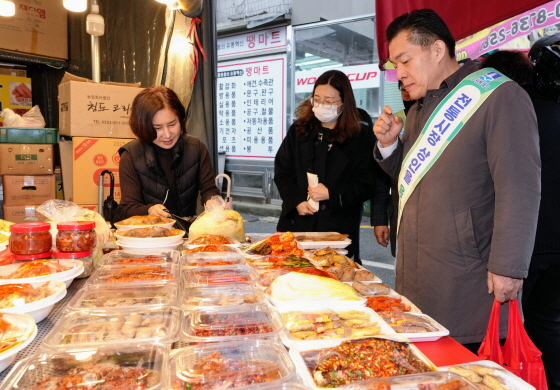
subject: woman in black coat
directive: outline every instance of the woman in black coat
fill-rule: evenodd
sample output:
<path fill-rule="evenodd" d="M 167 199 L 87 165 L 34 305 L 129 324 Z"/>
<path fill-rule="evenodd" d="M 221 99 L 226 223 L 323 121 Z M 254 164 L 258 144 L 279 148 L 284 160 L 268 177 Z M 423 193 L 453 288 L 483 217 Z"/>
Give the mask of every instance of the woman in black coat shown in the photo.
<path fill-rule="evenodd" d="M 322 74 L 317 80 L 310 98 L 301 102 L 296 111 L 297 119 L 290 128 L 276 155 L 275 162 L 275 181 L 282 199 L 282 213 L 277 226 L 278 231 L 309 232 L 332 231 L 350 235 L 352 243 L 348 248 L 350 258 L 354 253 L 354 244 L 359 241 L 359 229 L 363 202 L 371 198 L 375 191 L 373 149 L 375 140 L 371 127 L 367 125 L 371 120 L 366 112 L 357 108 L 350 82 L 344 73 L 333 69 Z M 318 175 L 319 185 L 314 187 L 308 185 L 307 172 Z M 307 200 L 314 200 L 318 205 L 317 211 Z"/>

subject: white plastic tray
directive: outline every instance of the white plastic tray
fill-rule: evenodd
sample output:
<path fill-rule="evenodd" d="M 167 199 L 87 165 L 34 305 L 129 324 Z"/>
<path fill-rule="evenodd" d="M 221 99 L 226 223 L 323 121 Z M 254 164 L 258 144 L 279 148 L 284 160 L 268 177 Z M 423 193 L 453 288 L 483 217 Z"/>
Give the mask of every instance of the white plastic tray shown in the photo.
<path fill-rule="evenodd" d="M 28 278 L 8 279 L 0 279 L 0 284 L 34 283 L 41 283 L 50 280 L 56 280 L 64 282 L 67 289 L 74 279 L 76 277 L 83 273 L 84 268 L 81 260 L 61 260 L 57 260 L 62 266 L 69 267 L 73 267 L 70 269 L 65 271 L 52 274 Z M 18 267 L 25 263 L 17 263 L 3 266 L 0 266 L 0 275 L 8 275 L 17 270 Z"/>
<path fill-rule="evenodd" d="M 438 340 L 442 337 L 449 335 L 449 330 L 429 316 L 425 314 L 419 313 L 410 313 L 427 320 L 434 326 L 439 330 L 433 332 L 411 333 L 396 333 L 399 335 L 403 336 L 407 338 L 413 342 L 425 342 Z M 387 326 L 391 326 L 387 324 Z"/>
<path fill-rule="evenodd" d="M 376 322 L 380 329 L 380 333 L 377 335 L 393 335 L 397 333 L 375 312 L 371 308 L 363 307 L 358 309 L 351 309 L 356 310 L 369 314 L 371 322 Z M 287 348 L 291 348 L 292 345 L 297 342 L 300 343 L 309 343 L 323 340 L 301 340 L 293 338 L 287 329 L 286 332 L 282 335 L 281 339 L 284 344 Z M 300 311 L 309 312 L 315 312 L 327 310 L 332 310 L 336 312 L 348 311 L 349 310 L 334 309 L 327 307 L 320 307 L 318 306 L 311 310 L 306 309 Z M 279 310 L 280 314 L 288 312 L 295 310 Z"/>
<path fill-rule="evenodd" d="M 18 326 L 25 326 L 26 332 L 17 336 L 17 341 L 21 343 L 0 353 L 0 372 L 4 371 L 15 359 L 18 352 L 22 350 L 33 341 L 37 333 L 37 327 L 34 320 L 30 316 L 13 314 L 6 314 L 5 317 L 11 316 L 15 319 L 17 323 L 13 323 Z"/>
<path fill-rule="evenodd" d="M 294 363 L 296 371 L 306 386 L 318 390 L 322 390 L 325 389 L 317 386 L 301 354 L 302 352 L 314 350 L 319 350 L 327 348 L 332 348 L 337 346 L 347 339 L 336 339 L 332 340 L 300 341 L 294 342 L 289 351 L 289 355 Z M 436 370 L 435 366 L 417 347 L 410 343 L 409 346 L 417 357 L 423 361 L 434 370 Z M 375 336 L 370 338 L 382 338 L 402 342 L 410 342 L 405 338 L 398 335 L 389 335 L 385 336 Z"/>
<path fill-rule="evenodd" d="M 351 240 L 348 237 L 343 240 L 337 241 L 297 241 L 302 249 L 315 249 L 329 247 L 335 249 L 341 248 L 339 249 L 346 248 L 346 247 L 351 244 Z M 298 236 L 305 235 L 309 237 L 318 237 L 331 234 L 340 234 L 337 232 L 294 232 L 294 236 Z"/>
<path fill-rule="evenodd" d="M 486 360 L 481 360 L 483 361 L 478 361 L 464 364 L 454 365 L 453 366 L 465 368 L 469 369 L 469 366 L 476 365 L 493 368 L 500 370 L 500 378 L 504 379 L 505 384 L 504 385 L 511 390 L 536 390 L 534 386 L 531 385 L 512 373 L 504 369 L 499 365 L 495 362 Z M 451 366 L 438 367 L 438 371 L 448 371 L 449 367 L 453 367 Z"/>
<path fill-rule="evenodd" d="M 328 307 L 333 310 L 345 310 L 362 309 L 365 307 L 366 299 L 352 300 L 307 300 L 303 299 L 287 301 L 279 300 L 274 298 L 269 294 L 265 293 L 265 296 L 270 303 L 280 311 L 301 310 L 312 310 L 318 307 Z"/>
<path fill-rule="evenodd" d="M 34 318 L 35 322 L 38 323 L 47 317 L 56 303 L 63 299 L 66 295 L 67 291 L 64 282 L 58 281 L 49 281 L 49 288 L 54 291 L 51 295 L 43 299 L 19 306 L 16 306 L 8 308 L 0 309 L 1 312 L 23 314 L 27 314 Z M 36 287 L 43 284 L 41 283 L 32 283 Z"/>

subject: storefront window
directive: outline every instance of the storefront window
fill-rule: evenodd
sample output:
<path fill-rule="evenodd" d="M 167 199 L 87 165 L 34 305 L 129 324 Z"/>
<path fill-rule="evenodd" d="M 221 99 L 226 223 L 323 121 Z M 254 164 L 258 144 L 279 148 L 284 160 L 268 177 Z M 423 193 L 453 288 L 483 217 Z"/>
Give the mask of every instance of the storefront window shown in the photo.
<path fill-rule="evenodd" d="M 346 73 L 351 81 L 356 100 L 357 106 L 365 110 L 373 117 L 378 117 L 380 110 L 380 83 L 381 73 L 378 66 L 378 59 L 374 36 L 375 32 L 374 18 L 369 16 L 355 19 L 324 22 L 308 26 L 294 27 L 294 49 L 292 53 L 292 65 L 294 70 L 293 97 L 291 114 L 294 121 L 293 112 L 299 103 L 310 96 L 316 79 L 327 70 L 336 69 Z"/>

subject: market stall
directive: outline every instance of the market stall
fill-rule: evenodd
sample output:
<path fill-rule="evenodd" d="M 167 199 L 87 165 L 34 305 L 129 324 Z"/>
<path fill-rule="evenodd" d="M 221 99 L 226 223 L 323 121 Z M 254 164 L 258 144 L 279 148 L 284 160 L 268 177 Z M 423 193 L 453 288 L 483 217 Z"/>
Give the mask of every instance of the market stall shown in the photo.
<path fill-rule="evenodd" d="M 0 388 L 42 388 L 73 374 L 72 380 L 90 381 L 93 374 L 99 383 L 109 380 L 98 371 L 102 367 L 109 372 L 123 369 L 139 388 L 212 388 L 216 386 L 235 387 L 264 382 L 272 388 L 296 389 L 352 386 L 357 389 L 407 384 L 405 389 L 416 389 L 422 382 L 477 389 L 457 374 L 473 373 L 472 381 L 497 381 L 511 390 L 532 390 L 531 386 L 489 362 L 463 365 L 480 359 L 448 336 L 446 329 L 387 286 L 376 276 L 343 255 L 348 238 L 337 233 L 287 233 L 262 236 L 248 233 L 249 243 L 221 234 L 188 235 L 171 227 L 161 227 L 167 222 L 134 218 L 116 224 L 120 229 L 113 233 L 120 241 L 130 239 L 136 244 L 133 251 L 114 250 L 101 257 L 89 277 L 79 279 L 84 269 L 81 261 L 37 260 L 0 267 L 0 283 L 26 285 L 25 279 L 37 273 L 45 273 L 38 282 L 60 283 L 63 293 L 57 295 L 58 302 L 48 301 L 49 310 L 37 319 L 37 335 L 27 335 L 28 344 L 14 355 L 14 362 L 0 374 Z M 230 216 L 213 226 L 214 233 L 243 234 L 243 222 Z M 67 223 L 62 225 L 62 236 L 57 232 L 51 242 L 54 247 L 73 250 L 74 241 L 63 240 Z M 25 229 L 27 224 L 14 224 L 9 237 L 13 241 L 14 231 Z M 349 356 L 330 368 L 329 357 Z M 192 230 L 201 232 L 209 226 L 203 223 Z M 376 384 L 370 382 L 374 377 L 387 378 Z M 32 267 L 39 262 L 49 270 Z M 75 237 L 88 236 L 78 229 Z M 399 375 L 424 373 L 421 377 Z"/>

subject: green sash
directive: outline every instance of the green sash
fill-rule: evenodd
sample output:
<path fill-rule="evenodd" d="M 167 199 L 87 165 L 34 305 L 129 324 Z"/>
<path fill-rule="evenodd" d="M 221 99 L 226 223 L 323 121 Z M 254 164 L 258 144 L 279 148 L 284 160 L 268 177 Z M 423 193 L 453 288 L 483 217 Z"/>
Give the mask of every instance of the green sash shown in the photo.
<path fill-rule="evenodd" d="M 503 83 L 511 80 L 502 74 L 491 68 L 485 68 L 469 75 L 458 84 L 440 103 L 431 115 L 415 143 L 407 154 L 402 164 L 398 181 L 399 204 L 397 234 L 399 230 L 402 213 L 407 201 L 419 182 L 438 159 L 446 148 L 476 111 L 485 101 L 495 89 Z"/>

